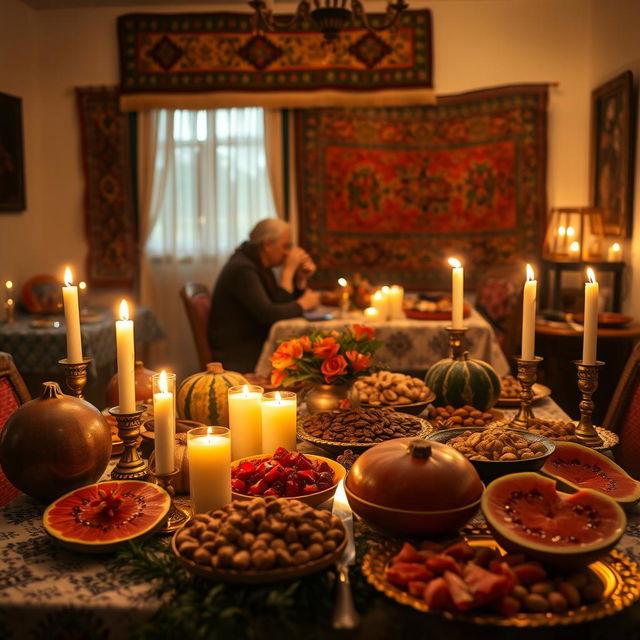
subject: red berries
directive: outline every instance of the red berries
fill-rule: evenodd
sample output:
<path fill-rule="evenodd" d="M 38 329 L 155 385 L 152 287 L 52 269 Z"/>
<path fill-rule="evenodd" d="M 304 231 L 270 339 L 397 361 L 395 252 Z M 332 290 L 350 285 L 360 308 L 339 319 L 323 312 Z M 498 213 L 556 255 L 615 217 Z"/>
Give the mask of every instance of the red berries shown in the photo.
<path fill-rule="evenodd" d="M 232 468 L 232 488 L 234 492 L 252 496 L 258 496 L 293 497 L 312 494 L 330 487 L 334 484 L 335 475 L 333 469 L 326 461 L 312 460 L 300 452 L 290 452 L 280 446 L 271 457 L 258 458 L 251 461 L 244 461 Z"/>

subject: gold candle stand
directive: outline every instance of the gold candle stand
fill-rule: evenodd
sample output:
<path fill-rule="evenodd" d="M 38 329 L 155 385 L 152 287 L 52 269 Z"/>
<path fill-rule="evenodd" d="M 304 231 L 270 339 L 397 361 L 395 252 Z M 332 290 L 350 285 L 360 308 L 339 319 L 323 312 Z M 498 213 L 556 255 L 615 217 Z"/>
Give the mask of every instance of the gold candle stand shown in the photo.
<path fill-rule="evenodd" d="M 174 499 L 175 495 L 175 491 L 173 487 L 173 479 L 179 472 L 178 468 L 169 473 L 159 474 L 155 468 L 149 470 L 149 474 L 155 483 L 167 491 L 171 499 L 169 512 L 166 520 L 163 526 L 160 530 L 160 533 L 172 533 L 179 528 L 190 519 L 192 512 L 190 508 L 186 506 L 177 505 Z"/>
<path fill-rule="evenodd" d="M 450 357 L 455 360 L 461 359 L 463 355 L 463 342 L 467 327 L 459 329 L 450 326 L 445 328 L 448 333 L 448 340 L 450 351 Z"/>
<path fill-rule="evenodd" d="M 75 363 L 69 362 L 67 358 L 57 361 L 64 369 L 66 383 L 67 387 L 71 390 L 73 395 L 78 398 L 84 399 L 83 390 L 87 382 L 87 370 L 92 360 L 91 358 L 84 358 L 81 362 Z"/>
<path fill-rule="evenodd" d="M 109 408 L 109 413 L 116 419 L 119 437 L 124 442 L 124 449 L 118 462 L 110 476 L 115 480 L 145 480 L 148 475 L 148 462 L 142 458 L 137 447 L 137 441 L 140 431 L 141 417 L 145 410 L 144 405 L 136 405 L 136 411 L 132 413 L 122 413 L 119 406 Z"/>
<path fill-rule="evenodd" d="M 527 360 L 520 358 L 516 358 L 517 368 L 517 378 L 521 386 L 520 397 L 520 406 L 516 415 L 510 423 L 514 428 L 523 429 L 527 429 L 530 423 L 535 417 L 531 408 L 534 395 L 532 388 L 537 379 L 537 372 L 539 364 L 543 361 L 542 357 L 534 356 L 533 360 Z"/>
<path fill-rule="evenodd" d="M 593 364 L 584 364 L 582 360 L 573 361 L 577 368 L 578 380 L 578 387 L 582 395 L 582 399 L 579 405 L 580 413 L 580 419 L 576 427 L 575 433 L 581 444 L 591 447 L 598 447 L 603 445 L 603 441 L 595 430 L 592 420 L 592 414 L 595 406 L 592 397 L 598 386 L 598 382 L 599 368 L 605 364 L 603 361 L 597 361 Z"/>

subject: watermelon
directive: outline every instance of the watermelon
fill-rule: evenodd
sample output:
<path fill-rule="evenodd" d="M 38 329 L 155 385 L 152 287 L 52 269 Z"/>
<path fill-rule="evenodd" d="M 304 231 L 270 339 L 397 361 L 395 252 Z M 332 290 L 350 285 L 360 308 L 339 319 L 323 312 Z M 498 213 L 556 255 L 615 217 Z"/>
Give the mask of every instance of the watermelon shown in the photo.
<path fill-rule="evenodd" d="M 225 371 L 220 363 L 208 363 L 206 372 L 201 372 L 188 377 L 183 381 L 179 387 L 176 400 L 176 410 L 179 418 L 197 421 L 206 425 L 229 426 L 228 395 L 229 388 L 235 386 L 249 384 L 245 377 L 236 372 Z"/>
<path fill-rule="evenodd" d="M 501 386 L 499 378 L 493 368 L 487 362 L 469 358 L 466 351 L 460 360 L 449 358 L 441 360 L 430 367 L 425 377 L 425 383 L 436 395 L 435 406 L 442 406 L 451 405 L 457 408 L 466 405 L 470 405 L 481 411 L 487 411 L 495 405 L 501 393 Z"/>

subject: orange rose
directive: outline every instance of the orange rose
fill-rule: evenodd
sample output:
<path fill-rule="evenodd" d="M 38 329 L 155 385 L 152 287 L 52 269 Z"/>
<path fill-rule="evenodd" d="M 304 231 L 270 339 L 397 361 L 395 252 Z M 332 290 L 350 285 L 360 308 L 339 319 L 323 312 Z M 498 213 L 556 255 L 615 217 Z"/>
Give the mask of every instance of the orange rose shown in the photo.
<path fill-rule="evenodd" d="M 357 324 L 352 325 L 352 331 L 357 341 L 364 337 L 373 340 L 375 336 L 375 333 L 373 328 L 365 325 Z"/>
<path fill-rule="evenodd" d="M 326 337 L 321 340 L 313 344 L 312 349 L 314 354 L 322 358 L 327 359 L 334 357 L 338 353 L 340 346 L 333 337 Z"/>
<path fill-rule="evenodd" d="M 337 377 L 346 373 L 347 371 L 347 363 L 345 359 L 342 355 L 336 355 L 326 359 L 321 366 L 321 371 L 325 378 L 326 382 L 330 384 Z"/>
<path fill-rule="evenodd" d="M 298 359 L 302 357 L 303 353 L 302 346 L 297 342 L 293 340 L 281 343 L 271 357 L 271 363 L 273 368 L 280 370 L 288 368 Z"/>
<path fill-rule="evenodd" d="M 367 355 L 354 350 L 346 352 L 346 357 L 350 362 L 353 368 L 354 372 L 358 372 L 367 369 L 371 365 L 372 361 L 371 357 Z"/>
<path fill-rule="evenodd" d="M 297 340 L 298 344 L 302 347 L 303 351 L 310 351 L 311 349 L 311 344 L 309 336 L 305 336 L 298 337 Z"/>
<path fill-rule="evenodd" d="M 283 370 L 278 370 L 274 369 L 271 374 L 271 384 L 277 386 L 281 386 L 283 381 L 286 376 L 286 372 Z"/>

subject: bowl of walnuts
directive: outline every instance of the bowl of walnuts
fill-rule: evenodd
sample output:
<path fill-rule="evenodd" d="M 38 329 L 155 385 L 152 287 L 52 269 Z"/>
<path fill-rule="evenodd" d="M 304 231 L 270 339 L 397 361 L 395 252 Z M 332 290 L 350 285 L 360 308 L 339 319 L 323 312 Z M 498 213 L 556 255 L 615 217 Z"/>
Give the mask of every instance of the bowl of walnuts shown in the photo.
<path fill-rule="evenodd" d="M 414 415 L 419 415 L 435 398 L 433 391 L 419 378 L 400 373 L 387 371 L 379 371 L 358 379 L 353 385 L 359 396 L 361 406 L 366 408 L 379 407 L 386 407 Z"/>

